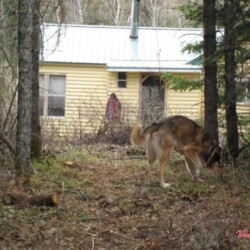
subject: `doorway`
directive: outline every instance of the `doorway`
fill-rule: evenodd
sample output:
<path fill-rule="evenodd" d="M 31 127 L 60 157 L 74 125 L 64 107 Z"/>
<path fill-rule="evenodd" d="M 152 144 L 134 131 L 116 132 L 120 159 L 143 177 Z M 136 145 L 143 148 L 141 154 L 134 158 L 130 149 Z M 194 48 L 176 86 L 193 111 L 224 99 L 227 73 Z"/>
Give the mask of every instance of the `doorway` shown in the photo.
<path fill-rule="evenodd" d="M 164 114 L 165 92 L 165 80 L 161 79 L 159 75 L 155 74 L 142 74 L 141 79 L 141 97 L 140 114 L 142 126 L 145 127 L 149 125 L 153 122 L 155 122 L 163 118 Z"/>

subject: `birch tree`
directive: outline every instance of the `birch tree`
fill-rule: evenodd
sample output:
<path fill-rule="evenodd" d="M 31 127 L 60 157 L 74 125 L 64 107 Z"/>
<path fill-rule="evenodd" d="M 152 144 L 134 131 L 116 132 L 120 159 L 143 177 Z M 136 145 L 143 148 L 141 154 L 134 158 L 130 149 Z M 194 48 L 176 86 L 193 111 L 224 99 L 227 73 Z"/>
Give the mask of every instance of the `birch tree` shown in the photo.
<path fill-rule="evenodd" d="M 128 7 L 127 4 L 128 1 L 122 0 L 102 0 L 102 1 L 104 5 L 107 9 L 109 13 L 111 23 L 117 26 L 122 24 L 126 8 Z M 126 14 L 128 14 L 127 12 Z"/>
<path fill-rule="evenodd" d="M 73 23 L 83 23 L 83 16 L 81 8 L 81 1 L 79 0 L 70 0 L 70 4 L 71 15 L 72 20 L 70 21 Z"/>

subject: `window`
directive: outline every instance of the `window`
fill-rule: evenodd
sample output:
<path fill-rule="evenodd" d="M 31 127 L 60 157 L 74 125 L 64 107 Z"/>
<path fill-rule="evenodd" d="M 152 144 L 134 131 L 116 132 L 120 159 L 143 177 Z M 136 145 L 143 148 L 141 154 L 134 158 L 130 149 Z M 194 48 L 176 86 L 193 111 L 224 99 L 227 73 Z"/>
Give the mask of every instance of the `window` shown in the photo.
<path fill-rule="evenodd" d="M 250 78 L 244 78 L 240 79 L 236 79 L 236 83 L 237 99 L 238 102 L 246 104 L 250 104 Z"/>
<path fill-rule="evenodd" d="M 125 72 L 118 72 L 118 88 L 126 88 L 127 86 L 127 73 Z"/>
<path fill-rule="evenodd" d="M 40 115 L 46 116 L 50 116 L 63 117 L 65 114 L 65 98 L 66 80 L 66 76 L 64 75 L 53 75 L 41 74 L 40 76 L 39 74 L 40 96 Z"/>
<path fill-rule="evenodd" d="M 44 115 L 44 93 L 45 91 L 44 92 L 45 86 L 44 82 L 45 80 L 45 75 L 39 75 L 39 115 Z"/>

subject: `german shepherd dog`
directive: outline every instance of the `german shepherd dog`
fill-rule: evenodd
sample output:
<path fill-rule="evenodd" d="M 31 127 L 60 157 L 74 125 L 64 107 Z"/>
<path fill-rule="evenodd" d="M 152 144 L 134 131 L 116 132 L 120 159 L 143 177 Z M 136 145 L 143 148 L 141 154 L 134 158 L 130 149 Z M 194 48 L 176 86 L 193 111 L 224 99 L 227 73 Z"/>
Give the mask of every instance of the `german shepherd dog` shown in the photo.
<path fill-rule="evenodd" d="M 132 129 L 130 139 L 132 144 L 138 147 L 146 147 L 149 167 L 151 167 L 156 160 L 159 159 L 159 165 L 158 169 L 160 176 L 160 185 L 165 188 L 170 185 L 164 181 L 164 167 L 169 163 L 172 152 L 174 150 L 183 155 L 184 155 L 186 166 L 193 179 L 198 181 L 202 181 L 199 177 L 202 166 L 206 165 L 212 168 L 218 177 L 222 177 L 222 166 L 221 162 L 220 149 L 214 142 L 204 128 L 199 125 L 192 120 L 184 116 L 176 115 L 177 116 L 172 116 L 162 120 L 157 123 L 153 123 L 142 132 L 140 125 L 135 125 Z"/>

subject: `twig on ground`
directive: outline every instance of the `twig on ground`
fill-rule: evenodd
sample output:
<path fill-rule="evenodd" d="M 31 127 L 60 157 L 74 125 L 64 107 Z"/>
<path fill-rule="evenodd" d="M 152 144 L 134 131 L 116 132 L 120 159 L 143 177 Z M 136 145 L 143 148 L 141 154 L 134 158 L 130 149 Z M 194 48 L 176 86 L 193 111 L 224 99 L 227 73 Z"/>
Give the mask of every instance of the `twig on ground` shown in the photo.
<path fill-rule="evenodd" d="M 118 233 L 112 230 L 110 230 L 110 234 L 111 233 L 115 235 L 119 236 L 128 240 L 131 240 L 136 242 L 140 242 L 140 241 L 131 237 L 127 236 L 123 234 Z"/>

